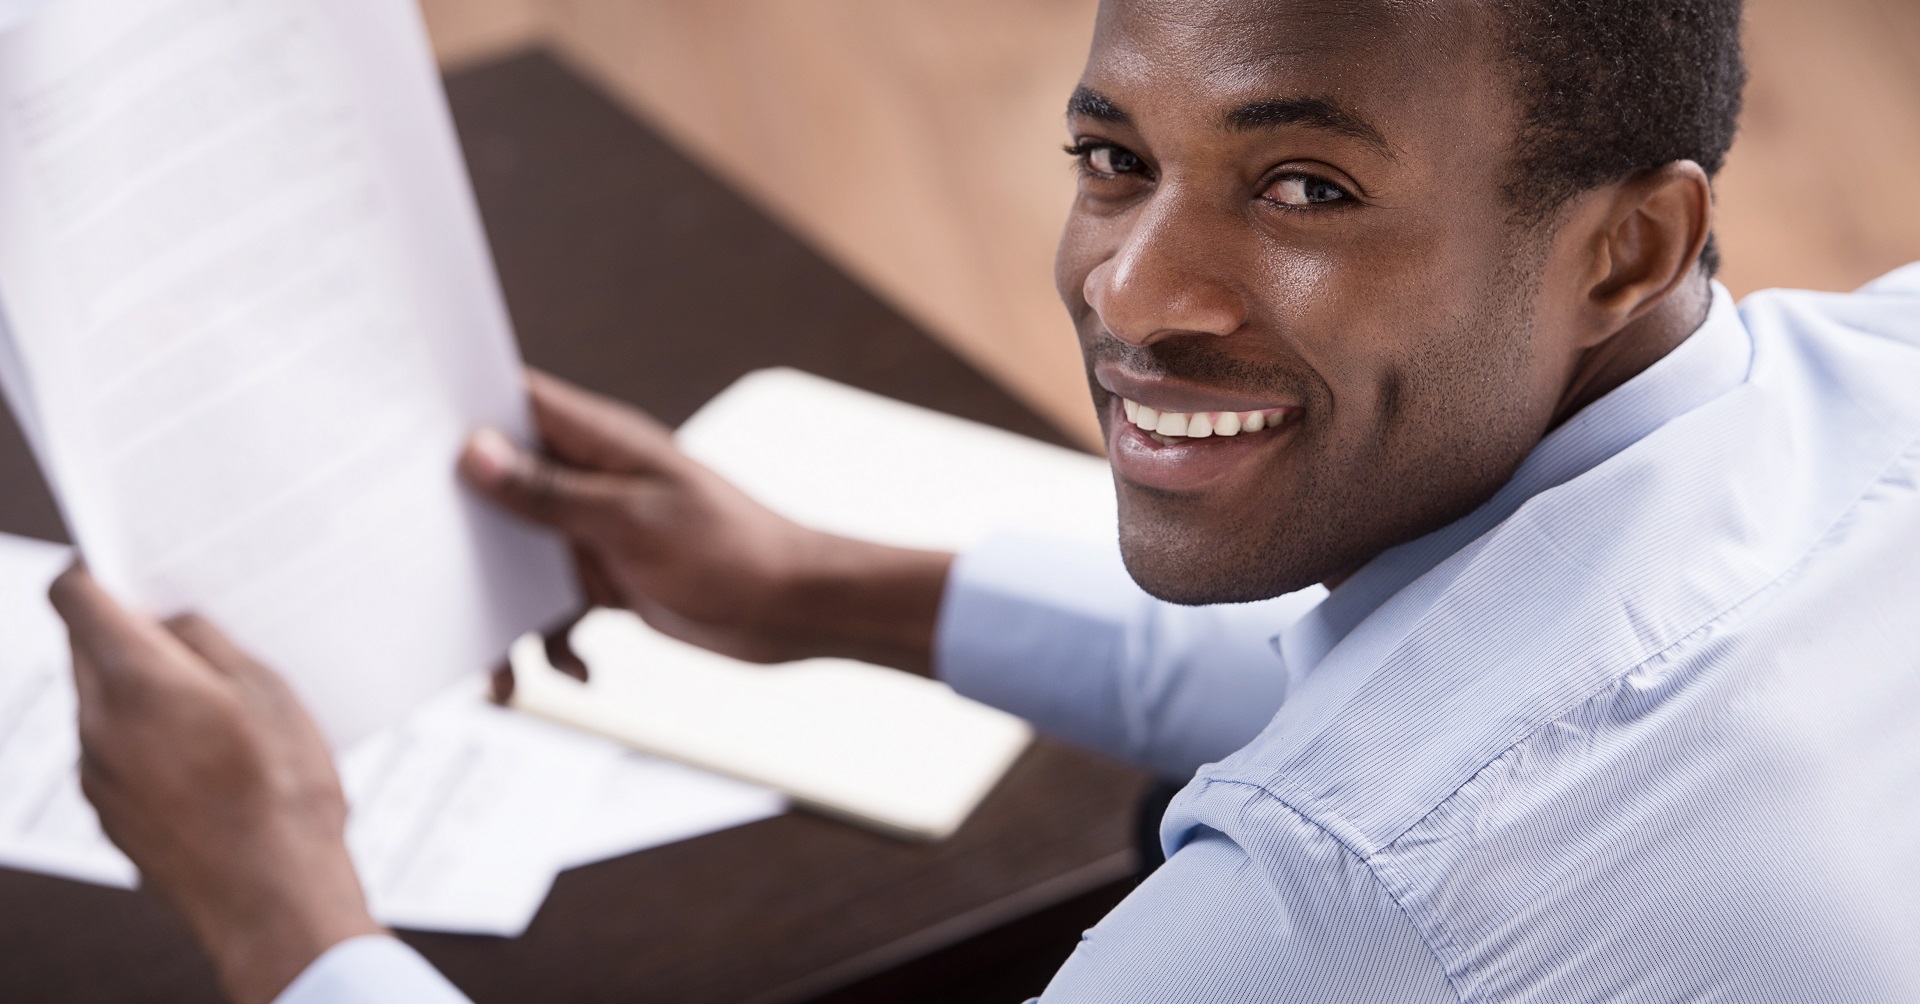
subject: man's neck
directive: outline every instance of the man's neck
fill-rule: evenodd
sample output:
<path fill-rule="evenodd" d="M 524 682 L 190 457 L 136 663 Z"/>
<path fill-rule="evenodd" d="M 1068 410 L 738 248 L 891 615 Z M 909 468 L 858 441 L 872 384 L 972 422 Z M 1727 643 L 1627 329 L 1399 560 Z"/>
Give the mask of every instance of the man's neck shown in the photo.
<path fill-rule="evenodd" d="M 1705 322 L 1712 305 L 1712 285 L 1704 270 L 1696 270 L 1695 274 L 1652 309 L 1582 355 L 1556 409 L 1548 431 L 1558 427 L 1574 415 L 1658 362 L 1693 334 Z"/>
<path fill-rule="evenodd" d="M 1710 279 L 1702 270 L 1697 272 L 1655 307 L 1582 356 L 1562 396 L 1546 432 L 1559 428 L 1566 420 L 1639 375 L 1687 340 L 1706 321 L 1712 306 L 1713 294 Z M 1363 563 L 1321 580 L 1326 589 L 1334 590 L 1363 567 Z"/>

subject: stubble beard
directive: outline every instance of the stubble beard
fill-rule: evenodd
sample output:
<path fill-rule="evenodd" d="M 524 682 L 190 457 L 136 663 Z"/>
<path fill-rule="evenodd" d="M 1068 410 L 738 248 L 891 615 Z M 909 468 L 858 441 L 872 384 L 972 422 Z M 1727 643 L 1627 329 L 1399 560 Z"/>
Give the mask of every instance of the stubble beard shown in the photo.
<path fill-rule="evenodd" d="M 1498 491 L 1544 433 L 1537 406 L 1522 392 L 1529 367 L 1530 332 L 1541 264 L 1531 247 L 1513 252 L 1491 280 L 1477 312 L 1417 341 L 1423 348 L 1387 379 L 1383 406 L 1366 431 L 1340 443 L 1330 421 L 1332 396 L 1318 379 L 1303 388 L 1302 374 L 1278 368 L 1268 376 L 1284 379 L 1283 387 L 1310 390 L 1305 418 L 1286 454 L 1313 453 L 1313 462 L 1292 464 L 1294 481 L 1267 494 L 1275 504 L 1241 504 L 1229 515 L 1199 513 L 1197 500 L 1137 486 L 1123 486 L 1119 493 L 1121 555 L 1130 574 L 1151 596 L 1182 605 L 1252 602 L 1277 596 L 1350 573 L 1391 547 L 1418 538 L 1463 517 Z"/>

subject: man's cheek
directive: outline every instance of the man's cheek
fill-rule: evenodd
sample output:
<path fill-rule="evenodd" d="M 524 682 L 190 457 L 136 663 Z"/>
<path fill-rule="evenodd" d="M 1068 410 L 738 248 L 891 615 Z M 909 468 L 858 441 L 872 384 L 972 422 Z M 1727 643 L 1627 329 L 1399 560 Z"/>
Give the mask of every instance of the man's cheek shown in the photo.
<path fill-rule="evenodd" d="M 1105 256 L 1089 246 L 1090 237 L 1084 224 L 1076 217 L 1069 220 L 1056 253 L 1054 275 L 1056 290 L 1062 301 L 1076 320 L 1082 320 L 1090 311 L 1084 293 L 1087 278 L 1093 269 Z"/>

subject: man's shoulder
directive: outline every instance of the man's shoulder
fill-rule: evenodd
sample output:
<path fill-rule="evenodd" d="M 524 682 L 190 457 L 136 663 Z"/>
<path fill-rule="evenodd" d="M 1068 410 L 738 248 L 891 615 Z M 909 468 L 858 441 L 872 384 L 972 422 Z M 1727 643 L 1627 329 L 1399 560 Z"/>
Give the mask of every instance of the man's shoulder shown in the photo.
<path fill-rule="evenodd" d="M 1569 984 L 1620 987 L 1621 1000 L 1667 1000 L 1683 984 L 1745 1000 L 1895 999 L 1920 990 L 1920 970 L 1905 947 L 1920 940 L 1920 804 L 1909 796 L 1920 783 L 1912 723 L 1920 719 L 1919 577 L 1907 571 L 1920 546 L 1920 414 L 1890 390 L 1920 380 L 1920 354 L 1887 330 L 1868 330 L 1812 300 L 1779 306 L 1813 314 L 1769 330 L 1754 322 L 1756 387 L 1692 413 L 1586 476 L 1541 496 L 1360 627 L 1389 634 L 1344 663 L 1338 648 L 1293 697 L 1324 712 L 1280 719 L 1245 751 L 1206 770 L 1171 825 L 1223 830 L 1264 866 L 1284 869 L 1296 852 L 1277 838 L 1308 826 L 1350 849 L 1441 954 L 1464 995 L 1523 1001 Z"/>
<path fill-rule="evenodd" d="M 1920 301 L 1919 272 L 1870 295 L 1771 294 L 1747 320 L 1755 343 L 1752 377 L 1732 392 L 1680 417 L 1581 477 L 1534 497 L 1510 518 L 1381 607 L 1316 669 L 1260 738 L 1207 774 L 1270 789 L 1365 853 L 1390 843 L 1496 759 L 1643 667 L 1675 653 L 1776 586 L 1784 589 L 1816 551 L 1825 565 L 1846 565 L 1864 545 L 1835 534 L 1881 483 L 1905 478 L 1920 431 L 1920 350 L 1891 334 L 1906 315 L 1920 345 L 1920 313 L 1902 304 Z M 1865 299 L 1900 301 L 1866 310 L 1855 305 Z"/>
<path fill-rule="evenodd" d="M 1188 800 L 1176 825 L 1217 828 L 1257 847 L 1266 805 L 1310 821 L 1366 863 L 1460 970 L 1491 980 L 1533 972 L 1603 920 L 1609 950 L 1664 978 L 1685 979 L 1685 961 L 1663 947 L 1707 942 L 1754 973 L 1794 985 L 1789 963 L 1832 977 L 1821 951 L 1878 980 L 1907 972 L 1886 953 L 1895 940 L 1920 936 L 1914 907 L 1879 890 L 1920 885 L 1920 810 L 1908 794 L 1920 781 L 1910 723 L 1920 718 L 1920 647 L 1905 627 L 1920 618 L 1920 584 L 1904 568 L 1920 546 L 1920 411 L 1911 392 L 1920 372 L 1920 270 L 1855 297 L 1777 294 L 1749 302 L 1746 319 L 1755 343 L 1752 379 L 1736 391 L 1678 419 L 1584 476 L 1546 493 L 1385 606 L 1322 664 L 1266 733 L 1239 754 L 1202 772 L 1217 791 Z M 1743 947 L 1686 925 L 1711 925 L 1732 910 L 1755 918 Z M 1825 918 L 1812 933 L 1787 923 L 1810 910 Z"/>
<path fill-rule="evenodd" d="M 1743 321 L 1759 334 L 1779 332 L 1818 340 L 1852 333 L 1865 334 L 1920 349 L 1920 262 L 1914 262 L 1874 279 L 1853 292 L 1843 293 L 1781 288 L 1761 290 L 1743 299 L 1740 309 Z"/>
<path fill-rule="evenodd" d="M 1682 998 L 1675 986 L 1740 1000 L 1911 999 L 1919 990 L 1920 911 L 1909 894 L 1920 882 L 1920 768 L 1911 723 L 1920 718 L 1920 647 L 1905 627 L 1920 610 L 1920 581 L 1904 573 L 1902 556 L 1920 552 L 1920 511 L 1911 477 L 1903 488 L 1885 481 L 1822 546 L 1879 557 L 1843 562 L 1812 560 L 1553 716 L 1516 727 L 1526 734 L 1474 768 L 1476 734 L 1359 773 L 1298 763 L 1264 777 L 1205 779 L 1183 798 L 1176 827 L 1218 830 L 1244 848 L 1257 867 L 1299 881 L 1318 833 L 1339 841 L 1431 944 L 1465 999 L 1519 1000 L 1552 995 L 1654 1001 Z M 1425 785 L 1451 765 L 1467 776 L 1437 799 Z M 1510 702 L 1481 722 L 1490 735 L 1516 711 Z M 1365 825 L 1385 816 L 1408 822 L 1370 831 Z M 1385 810 L 1375 818 L 1353 810 L 1369 804 Z"/>
<path fill-rule="evenodd" d="M 1324 884 L 1362 867 L 1414 926 L 1466 1000 L 1592 999 L 1893 1000 L 1920 994 L 1920 965 L 1909 948 L 1920 939 L 1920 914 L 1909 894 L 1920 882 L 1920 766 L 1908 724 L 1920 717 L 1920 681 L 1914 648 L 1888 631 L 1896 612 L 1920 609 L 1920 584 L 1901 588 L 1881 573 L 1878 592 L 1780 588 L 1595 693 L 1508 747 L 1385 843 L 1368 846 L 1369 835 L 1330 809 L 1351 777 L 1293 774 L 1283 784 L 1204 780 L 1183 800 L 1184 827 L 1216 829 L 1241 847 L 1276 888 L 1313 888 L 1312 868 Z M 1919 521 L 1872 519 L 1871 535 L 1883 543 L 1920 547 Z M 1354 865 L 1324 864 L 1314 851 L 1322 833 L 1345 846 Z M 1809 569 L 1824 587 L 1843 574 L 1839 569 Z M 1402 769 L 1418 777 L 1426 765 L 1408 758 Z M 1399 796 L 1384 784 L 1374 794 L 1390 803 Z"/>

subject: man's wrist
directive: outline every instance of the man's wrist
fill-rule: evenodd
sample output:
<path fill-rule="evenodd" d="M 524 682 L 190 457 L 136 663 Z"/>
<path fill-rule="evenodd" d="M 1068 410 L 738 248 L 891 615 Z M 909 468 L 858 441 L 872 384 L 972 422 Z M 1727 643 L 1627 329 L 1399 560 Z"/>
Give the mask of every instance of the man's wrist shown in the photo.
<path fill-rule="evenodd" d="M 276 885 L 275 893 L 195 925 L 210 956 L 223 989 L 236 1004 L 269 1004 L 319 956 L 342 942 L 365 935 L 389 933 L 370 916 L 356 879 L 349 884 L 337 881 L 304 883 L 297 889 Z"/>
<path fill-rule="evenodd" d="M 801 655 L 853 658 L 931 676 L 933 643 L 946 579 L 956 556 L 950 553 L 909 549 L 821 534 L 811 546 L 809 560 L 802 562 L 777 592 L 776 608 L 771 614 L 778 632 L 792 639 Z"/>
<path fill-rule="evenodd" d="M 390 933 L 369 918 L 352 921 L 308 926 L 281 924 L 258 930 L 237 933 L 215 950 L 215 967 L 222 987 L 236 1004 L 269 1004 L 320 956 L 335 946 L 356 937 Z"/>

